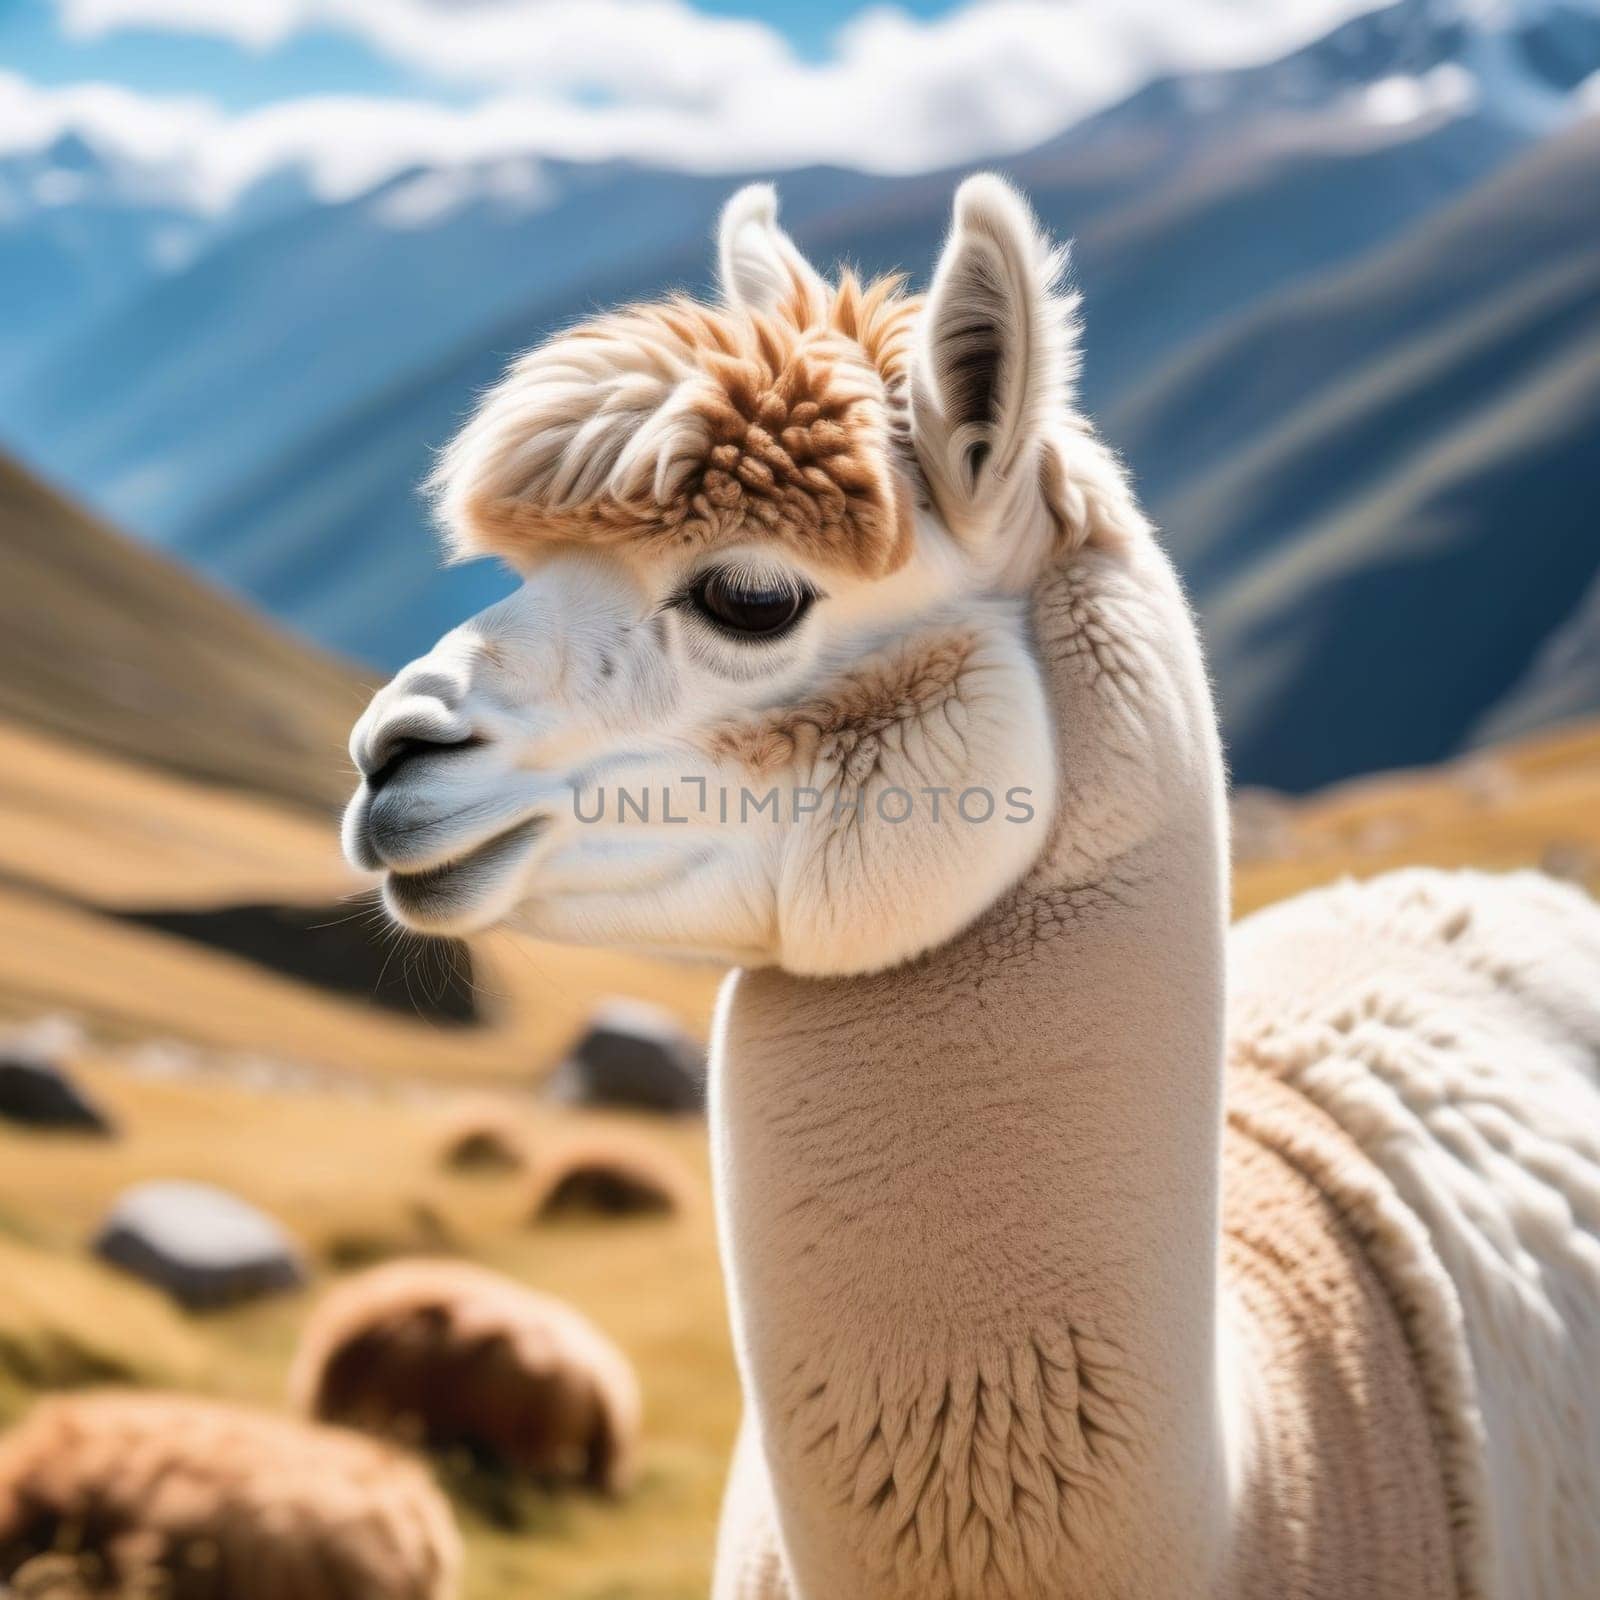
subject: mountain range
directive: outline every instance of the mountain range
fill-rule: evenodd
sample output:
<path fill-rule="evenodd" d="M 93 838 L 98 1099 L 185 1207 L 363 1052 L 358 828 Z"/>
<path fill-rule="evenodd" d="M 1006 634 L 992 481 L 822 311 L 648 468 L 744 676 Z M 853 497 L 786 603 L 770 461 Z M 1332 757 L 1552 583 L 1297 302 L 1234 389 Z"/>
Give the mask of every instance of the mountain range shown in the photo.
<path fill-rule="evenodd" d="M 1189 581 L 1207 628 L 1236 775 L 1296 790 L 1379 767 L 1433 760 L 1474 741 L 1600 707 L 1600 539 L 1586 520 L 1600 474 L 1600 123 L 1585 116 L 1600 69 L 1600 5 L 1533 0 L 1499 8 L 1400 0 L 1274 63 L 1158 80 L 1037 149 L 1002 160 L 1055 233 L 1075 236 L 1074 269 L 1086 300 L 1085 397 L 1127 457 Z M 473 399 L 517 351 L 596 307 L 677 287 L 704 290 L 714 213 L 742 173 L 708 174 L 522 159 L 406 171 L 353 198 L 324 203 L 282 175 L 218 218 L 137 199 L 104 156 L 82 142 L 0 162 L 0 194 L 74 193 L 0 234 L 0 271 L 38 311 L 0 330 L 0 440 L 104 512 L 342 653 L 392 667 L 507 584 L 490 566 L 441 571 L 414 486 Z M 787 224 L 816 260 L 927 270 L 944 228 L 957 171 L 901 176 L 816 168 L 778 174 Z"/>

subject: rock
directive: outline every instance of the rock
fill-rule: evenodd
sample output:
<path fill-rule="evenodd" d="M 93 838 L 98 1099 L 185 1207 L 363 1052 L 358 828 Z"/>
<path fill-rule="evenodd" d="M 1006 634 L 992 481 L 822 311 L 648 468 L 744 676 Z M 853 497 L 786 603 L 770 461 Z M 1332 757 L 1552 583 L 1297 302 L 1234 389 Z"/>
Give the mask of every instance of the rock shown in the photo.
<path fill-rule="evenodd" d="M 77 1132 L 107 1136 L 115 1133 L 115 1125 L 107 1113 L 75 1082 L 63 1060 L 33 1043 L 15 1040 L 0 1046 L 0 1118 L 34 1128 Z"/>
<path fill-rule="evenodd" d="M 277 1223 L 236 1196 L 209 1185 L 183 1181 L 152 1181 L 131 1188 L 120 1197 L 95 1238 L 94 1249 L 101 1258 L 162 1289 L 188 1309 L 206 1309 L 300 1287 L 306 1276 L 297 1248 Z"/>
<path fill-rule="evenodd" d="M 549 1092 L 553 1099 L 575 1106 L 639 1109 L 661 1112 L 693 1112 L 703 1109 L 705 1090 L 704 1054 L 667 1013 L 639 1002 L 616 999 L 596 1009 L 589 1026 L 550 1081 Z"/>

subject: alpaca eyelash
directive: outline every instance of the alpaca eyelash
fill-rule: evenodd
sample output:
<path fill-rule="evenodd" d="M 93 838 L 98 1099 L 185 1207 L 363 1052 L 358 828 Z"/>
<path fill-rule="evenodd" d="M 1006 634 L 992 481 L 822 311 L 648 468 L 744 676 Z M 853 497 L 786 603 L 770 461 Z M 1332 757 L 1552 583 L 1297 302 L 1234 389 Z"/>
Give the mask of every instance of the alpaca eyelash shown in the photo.
<path fill-rule="evenodd" d="M 751 572 L 747 578 L 736 568 L 718 567 L 698 572 L 658 605 L 657 615 L 672 611 L 686 612 L 714 630 L 719 626 L 702 612 L 697 596 L 714 577 L 722 577 L 763 596 L 795 602 L 802 616 L 827 595 L 808 584 L 786 575 L 774 581 L 765 573 Z"/>
<path fill-rule="evenodd" d="M 787 572 L 777 573 L 753 564 L 727 562 L 698 570 L 689 575 L 676 590 L 659 604 L 658 612 L 692 607 L 696 591 L 715 577 L 722 577 L 747 588 L 812 604 L 827 598 L 826 593 Z"/>
<path fill-rule="evenodd" d="M 675 593 L 660 603 L 658 613 L 686 610 L 698 615 L 693 586 Z M 811 604 L 819 597 L 811 590 L 794 587 L 774 588 L 763 592 L 776 597 L 780 596 Z"/>

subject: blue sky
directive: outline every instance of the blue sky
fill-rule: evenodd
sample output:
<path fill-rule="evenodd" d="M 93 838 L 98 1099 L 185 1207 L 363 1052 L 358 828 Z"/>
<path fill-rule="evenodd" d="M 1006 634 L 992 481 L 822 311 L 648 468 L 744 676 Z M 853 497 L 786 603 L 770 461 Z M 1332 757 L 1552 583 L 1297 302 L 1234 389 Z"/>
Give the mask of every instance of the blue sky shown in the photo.
<path fill-rule="evenodd" d="M 36 83 L 55 86 L 88 80 L 122 83 L 154 95 L 205 92 L 230 109 L 242 109 L 295 95 L 336 92 L 386 94 L 426 92 L 426 80 L 391 64 L 357 40 L 325 31 L 297 36 L 274 50 L 256 51 L 222 39 L 153 28 L 136 29 L 88 40 L 68 37 L 52 0 L 0 0 L 0 62 Z"/>

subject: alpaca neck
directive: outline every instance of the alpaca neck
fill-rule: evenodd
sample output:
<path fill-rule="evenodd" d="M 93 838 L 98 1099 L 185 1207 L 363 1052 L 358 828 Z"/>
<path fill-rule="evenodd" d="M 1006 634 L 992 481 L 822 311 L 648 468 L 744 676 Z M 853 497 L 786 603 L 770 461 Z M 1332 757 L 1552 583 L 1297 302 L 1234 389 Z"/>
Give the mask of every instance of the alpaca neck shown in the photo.
<path fill-rule="evenodd" d="M 1209 748 L 1201 748 L 1193 792 L 1164 827 L 1091 884 L 1029 880 L 958 940 L 909 967 L 864 978 L 808 981 L 770 970 L 738 976 L 725 995 L 714 1097 L 721 1218 L 744 1381 L 771 1483 L 787 1565 L 799 1600 L 1204 1593 L 1223 1556 L 1227 1526 L 1226 1405 L 1219 1388 L 1217 1246 L 1223 930 L 1219 775 Z M 1197 727 L 1210 726 L 1203 687 L 1196 687 Z"/>

